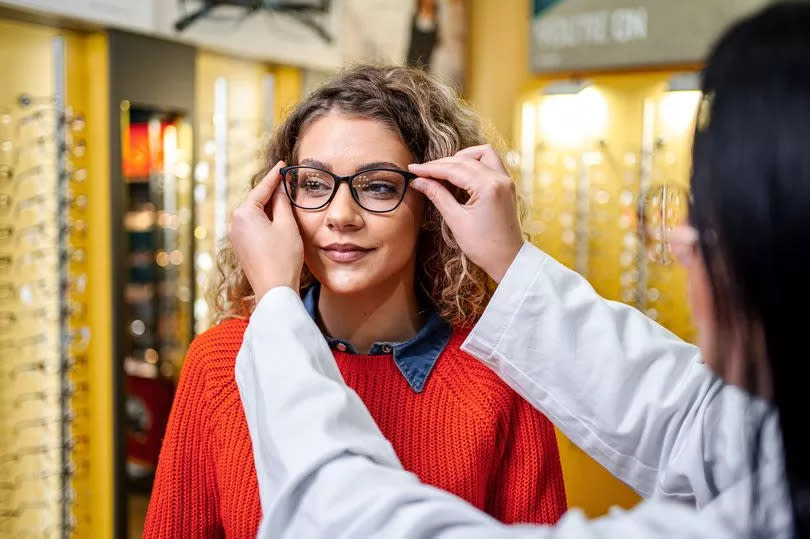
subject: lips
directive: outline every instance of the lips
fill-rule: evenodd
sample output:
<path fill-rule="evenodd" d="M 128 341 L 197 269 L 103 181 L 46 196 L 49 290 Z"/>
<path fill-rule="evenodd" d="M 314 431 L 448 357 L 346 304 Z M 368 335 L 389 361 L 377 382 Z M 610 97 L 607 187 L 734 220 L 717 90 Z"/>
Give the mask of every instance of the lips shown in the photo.
<path fill-rule="evenodd" d="M 336 262 L 345 263 L 353 262 L 362 258 L 373 250 L 361 247 L 354 244 L 331 244 L 321 248 L 321 249 L 326 257 Z"/>

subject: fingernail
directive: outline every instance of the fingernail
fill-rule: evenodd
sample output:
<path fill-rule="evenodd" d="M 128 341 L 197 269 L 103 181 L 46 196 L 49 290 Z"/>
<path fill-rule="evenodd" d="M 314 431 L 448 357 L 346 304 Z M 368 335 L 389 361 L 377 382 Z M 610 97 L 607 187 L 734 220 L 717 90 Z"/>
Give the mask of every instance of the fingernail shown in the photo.
<path fill-rule="evenodd" d="M 413 163 L 408 165 L 409 168 L 418 167 L 420 167 L 424 165 L 421 163 Z"/>
<path fill-rule="evenodd" d="M 426 187 L 426 181 L 421 178 L 415 178 L 411 183 L 412 187 L 420 191 L 424 188 Z"/>

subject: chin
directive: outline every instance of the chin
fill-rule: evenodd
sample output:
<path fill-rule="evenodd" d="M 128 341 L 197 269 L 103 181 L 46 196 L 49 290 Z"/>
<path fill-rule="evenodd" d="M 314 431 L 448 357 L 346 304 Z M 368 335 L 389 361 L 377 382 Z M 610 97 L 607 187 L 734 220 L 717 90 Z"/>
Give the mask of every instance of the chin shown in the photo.
<path fill-rule="evenodd" d="M 349 295 L 356 294 L 368 289 L 370 284 L 368 281 L 360 279 L 348 279 L 344 277 L 328 277 L 323 280 L 320 280 L 321 286 L 327 289 L 334 294 L 345 295 Z"/>
<path fill-rule="evenodd" d="M 311 264 L 307 264 L 314 276 L 322 287 L 334 294 L 345 295 L 361 294 L 398 281 L 403 270 L 386 264 L 379 264 L 383 260 L 370 257 L 351 264 L 341 264 L 320 256 Z"/>
<path fill-rule="evenodd" d="M 360 270 L 360 268 L 355 269 L 345 268 L 333 268 L 321 266 L 312 274 L 321 285 L 321 287 L 329 290 L 330 292 L 342 295 L 356 294 L 368 289 L 372 284 L 371 280 L 368 278 L 367 271 Z"/>

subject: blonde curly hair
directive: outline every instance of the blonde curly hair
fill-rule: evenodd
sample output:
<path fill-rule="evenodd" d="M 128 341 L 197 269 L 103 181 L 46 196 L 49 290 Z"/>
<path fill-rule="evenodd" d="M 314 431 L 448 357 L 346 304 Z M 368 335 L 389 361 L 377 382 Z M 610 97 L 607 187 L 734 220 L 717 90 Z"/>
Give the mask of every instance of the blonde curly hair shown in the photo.
<path fill-rule="evenodd" d="M 453 155 L 463 148 L 487 143 L 477 116 L 464 104 L 450 87 L 421 70 L 407 67 L 362 65 L 345 70 L 321 86 L 296 106 L 276 130 L 268 145 L 265 167 L 251 179 L 251 187 L 261 180 L 279 160 L 294 164 L 299 136 L 310 123 L 332 111 L 379 121 L 399 135 L 419 163 Z M 481 315 L 493 292 L 486 273 L 463 254 L 439 212 L 430 203 L 426 209 L 425 220 L 418 240 L 416 262 L 416 282 L 444 319 L 455 326 L 472 326 Z M 247 318 L 254 307 L 253 291 L 230 246 L 226 243 L 217 256 L 217 274 L 209 294 L 216 322 L 229 318 Z M 305 266 L 301 278 L 302 289 L 312 285 L 315 279 Z M 455 187 L 451 191 L 459 201 L 466 201 L 467 193 Z"/>

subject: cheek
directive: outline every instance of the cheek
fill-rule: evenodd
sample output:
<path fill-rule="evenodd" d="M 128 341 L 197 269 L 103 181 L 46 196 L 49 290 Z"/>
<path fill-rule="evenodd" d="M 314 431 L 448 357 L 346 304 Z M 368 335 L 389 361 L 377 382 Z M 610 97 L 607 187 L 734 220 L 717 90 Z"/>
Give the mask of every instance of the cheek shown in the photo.
<path fill-rule="evenodd" d="M 414 253 L 418 236 L 420 223 L 413 218 L 410 214 L 407 218 L 395 219 L 382 223 L 368 223 L 370 235 L 373 236 L 385 246 L 386 258 L 389 263 L 399 263 L 412 257 Z"/>
<path fill-rule="evenodd" d="M 424 202 L 424 198 L 415 191 L 411 191 L 406 196 L 399 211 L 390 226 L 389 241 L 395 249 L 403 253 L 403 258 L 409 258 L 414 253 L 417 241 L 424 219 L 425 207 Z"/>
<path fill-rule="evenodd" d="M 411 218 L 415 224 L 417 229 L 420 228 L 424 221 L 426 210 L 426 198 L 420 193 L 412 189 L 409 189 L 402 204 L 408 211 L 412 217 Z"/>
<path fill-rule="evenodd" d="M 409 258 L 415 249 L 417 240 L 424 221 L 425 213 L 425 199 L 421 194 L 413 190 L 409 190 L 406 196 L 396 214 L 392 216 L 391 222 L 388 226 L 389 230 L 388 236 L 388 240 L 394 248 L 405 253 L 405 258 Z"/>
<path fill-rule="evenodd" d="M 299 231 L 304 249 L 304 264 L 310 271 L 316 274 L 321 274 L 320 268 L 321 264 L 314 247 L 316 243 L 315 238 L 319 229 L 322 218 L 316 213 L 306 212 L 296 208 L 294 212 Z"/>
<path fill-rule="evenodd" d="M 713 300 L 707 274 L 702 261 L 696 261 L 688 270 L 688 285 L 689 301 L 691 308 L 694 322 L 698 331 L 698 342 L 705 360 L 712 366 L 716 363 L 714 355 L 714 344 L 716 335 Z"/>
<path fill-rule="evenodd" d="M 313 238 L 319 228 L 322 218 L 319 213 L 308 212 L 295 208 L 294 213 L 295 218 L 305 248 L 309 247 L 312 243 Z"/>

